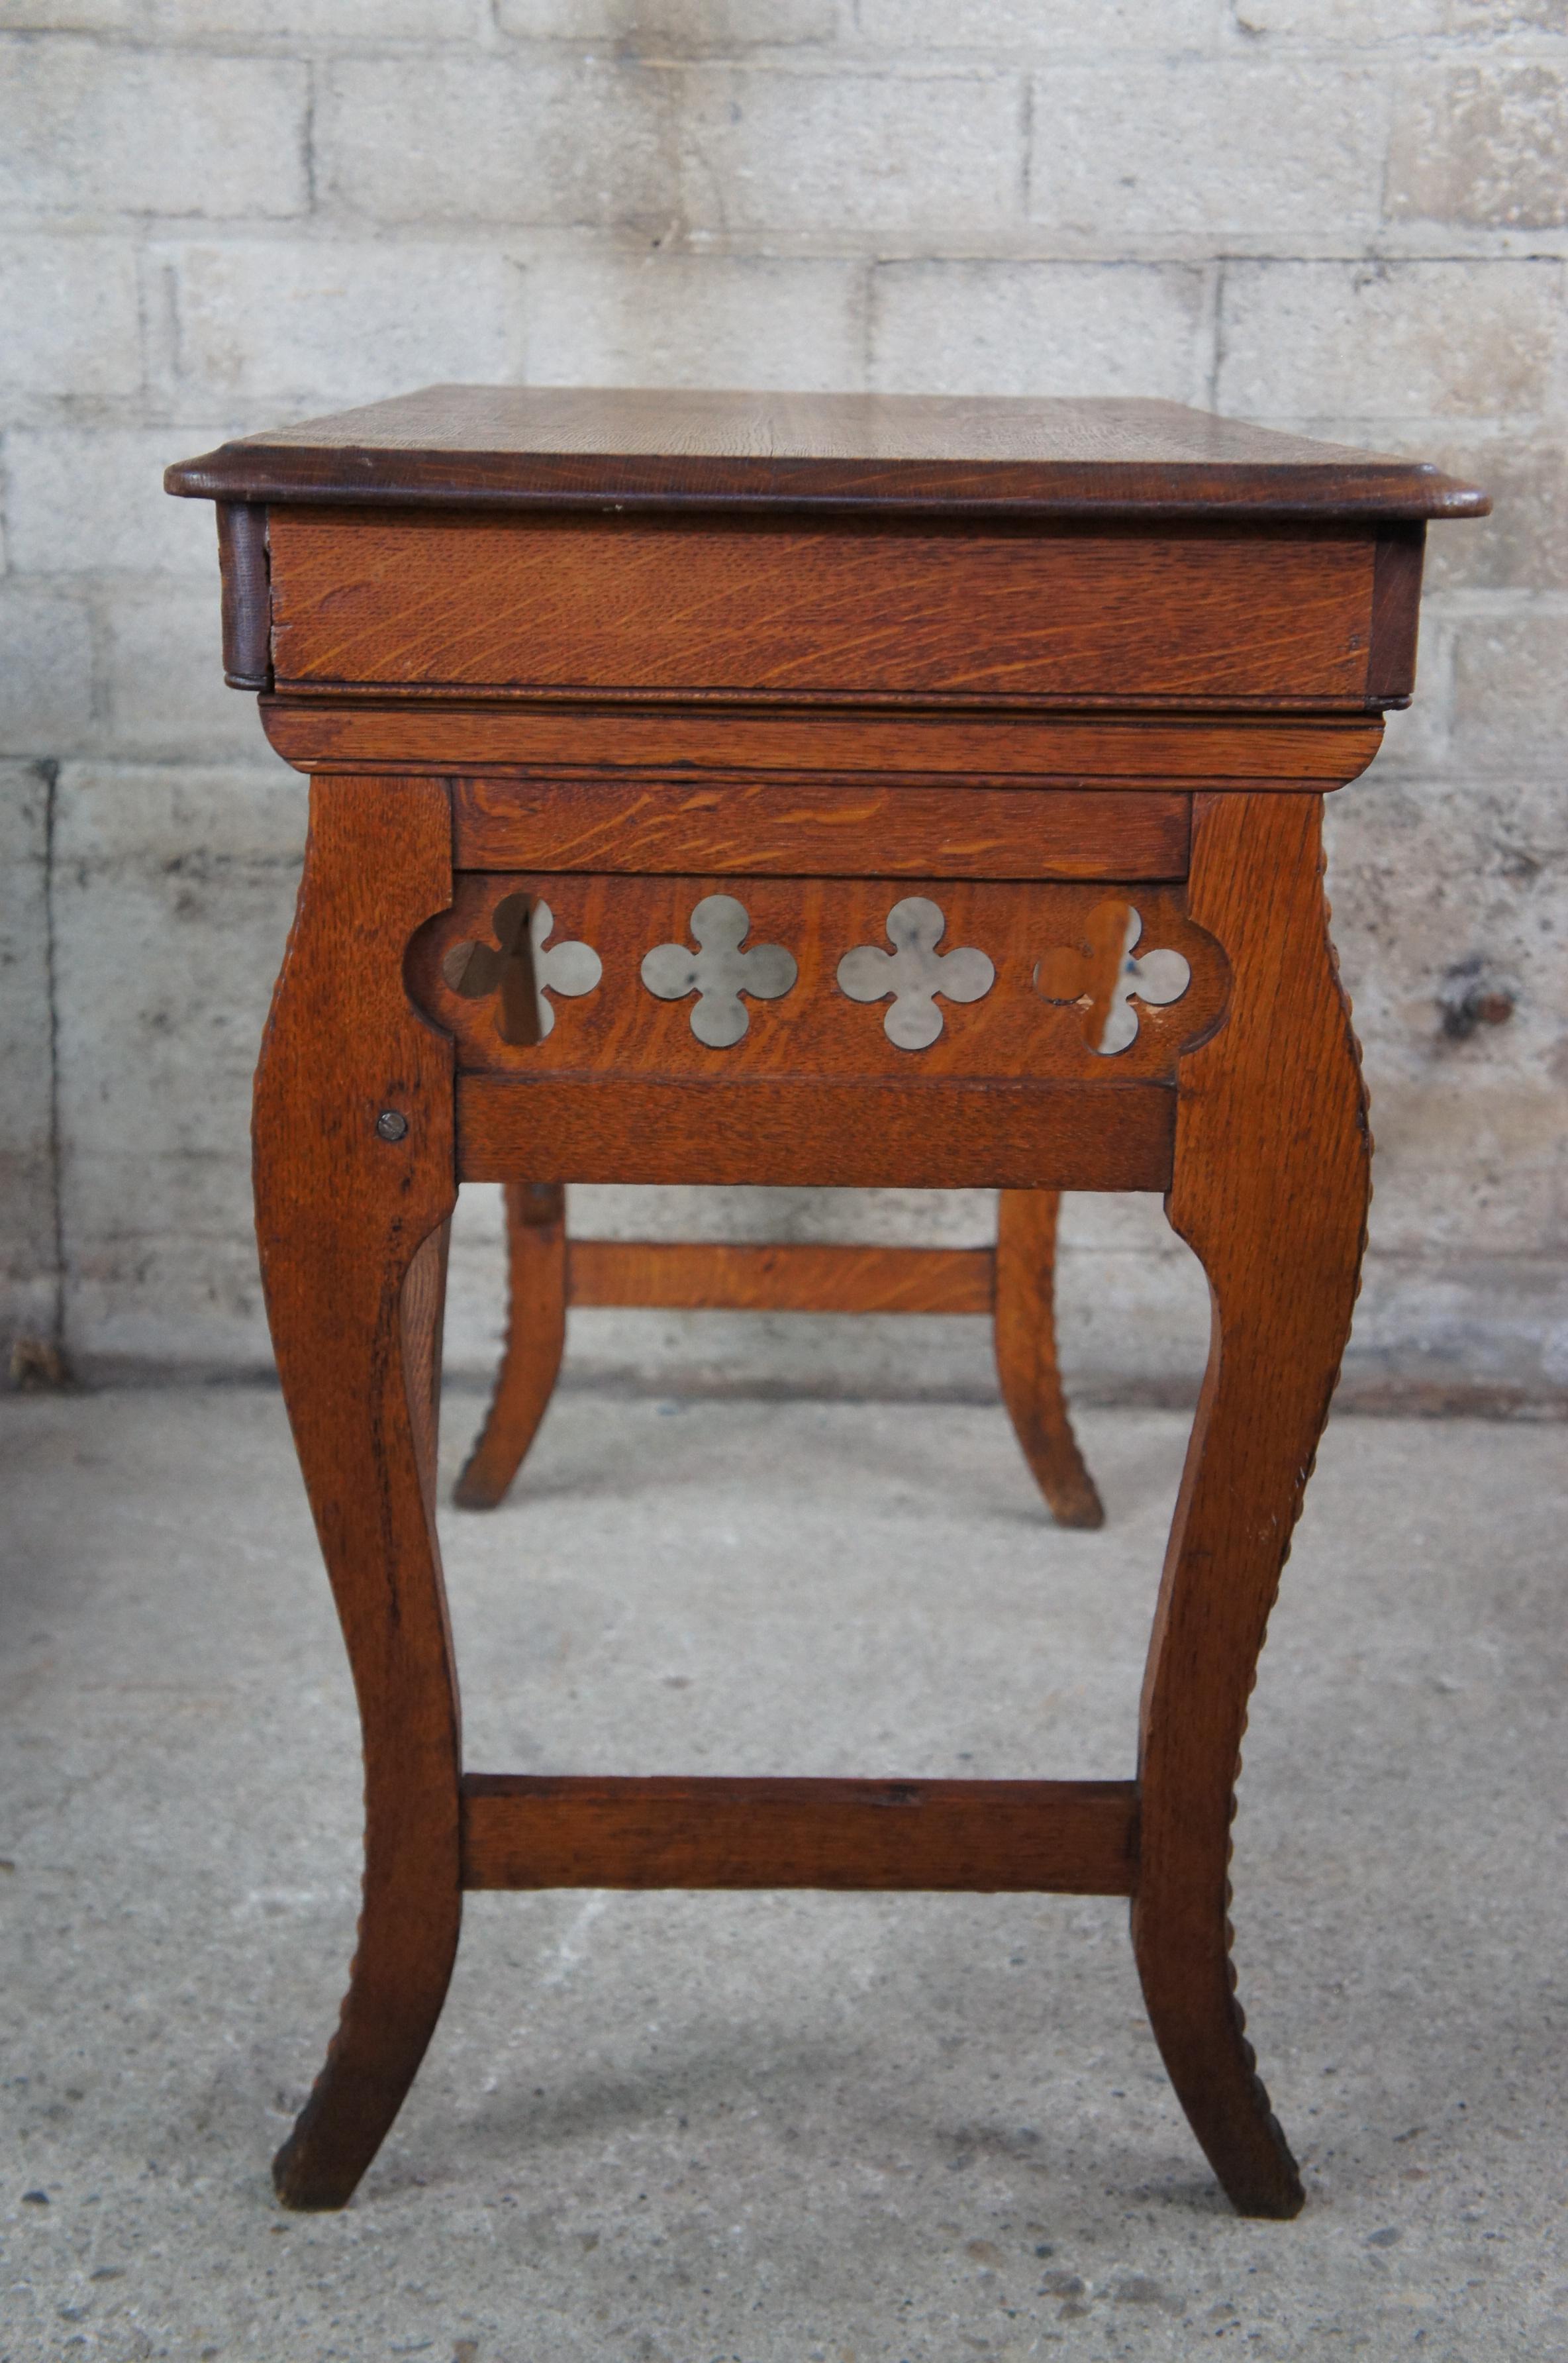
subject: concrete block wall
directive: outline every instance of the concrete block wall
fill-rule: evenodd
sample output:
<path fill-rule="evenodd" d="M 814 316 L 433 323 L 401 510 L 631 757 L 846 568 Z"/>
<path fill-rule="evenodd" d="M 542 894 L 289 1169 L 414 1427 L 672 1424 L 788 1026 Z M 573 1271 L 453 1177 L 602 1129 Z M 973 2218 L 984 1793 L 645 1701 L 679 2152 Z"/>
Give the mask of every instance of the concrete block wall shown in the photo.
<path fill-rule="evenodd" d="M 245 1370 L 265 1362 L 247 1201 L 247 1080 L 298 866 L 304 791 L 261 746 L 248 701 L 221 687 L 211 513 L 161 496 L 161 466 L 225 436 L 443 379 L 1157 394 L 1349 441 L 1430 454 L 1495 487 L 1496 519 L 1434 535 L 1418 704 L 1373 773 L 1333 808 L 1331 885 L 1382 1146 L 1371 1254 L 1349 1378 L 1363 1399 L 1543 1404 L 1568 1395 L 1568 981 L 1563 749 L 1568 734 L 1568 9 L 1555 0 L 0 0 L 0 970 L 7 985 L 0 1033 L 0 1318 L 6 1333 L 61 1342 L 81 1367 Z M 842 1386 L 986 1387 L 984 1326 L 598 1316 L 574 1333 L 580 1370 Z M 1121 1393 L 1188 1385 L 1205 1328 L 1201 1279 L 1147 1201 L 1073 1203 L 1062 1277 L 1066 1355 L 1082 1387 Z M 582 1193 L 585 1223 L 756 1235 L 983 1237 L 984 1200 Z M 478 1193 L 462 1215 L 454 1300 L 455 1359 L 482 1365 L 499 1309 L 494 1198 Z M 1514 996 L 1510 1022 L 1452 1037 L 1441 1013 L 1477 977 Z"/>

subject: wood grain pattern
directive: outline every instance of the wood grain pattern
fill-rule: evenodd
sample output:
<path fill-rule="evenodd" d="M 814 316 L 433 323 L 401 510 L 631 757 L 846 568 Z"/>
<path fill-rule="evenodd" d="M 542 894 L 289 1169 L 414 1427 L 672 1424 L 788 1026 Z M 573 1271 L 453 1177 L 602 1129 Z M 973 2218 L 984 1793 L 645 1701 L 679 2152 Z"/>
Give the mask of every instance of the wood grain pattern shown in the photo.
<path fill-rule="evenodd" d="M 565 1345 L 568 1278 L 564 1191 L 558 1183 L 508 1182 L 505 1190 L 508 1277 L 508 1307 L 502 1355 L 490 1407 L 474 1447 L 453 1489 L 456 1505 L 475 1510 L 496 1508 L 504 1497 L 538 1430 L 557 1382 Z"/>
<path fill-rule="evenodd" d="M 1359 716 L 1350 720 L 1230 713 L 1221 717 L 1078 716 L 835 710 L 831 705 L 765 711 L 715 700 L 700 708 L 549 700 L 540 704 L 441 697 L 362 700 L 321 693 L 260 699 L 259 716 L 273 749 L 301 770 L 359 770 L 389 764 L 404 772 L 531 769 L 607 777 L 629 771 L 878 777 L 887 785 L 953 777 L 981 788 L 1010 782 L 1143 793 L 1161 787 L 1297 792 L 1305 782 L 1337 787 L 1360 775 L 1376 754 L 1383 734 L 1382 719 Z"/>
<path fill-rule="evenodd" d="M 1229 1023 L 1182 1063 L 1170 1222 L 1204 1262 L 1213 1304 L 1212 1346 L 1165 1565 L 1142 1703 L 1140 1749 L 1144 1849 L 1132 1938 L 1153 2025 L 1177 2094 L 1220 2180 L 1242 2213 L 1288 2216 L 1302 2204 L 1300 2178 L 1253 2068 L 1229 1958 L 1228 1868 L 1239 1752 L 1255 1665 L 1350 1328 L 1364 1238 L 1371 1153 L 1357 1051 L 1329 938 L 1321 887 L 1320 800 L 1212 799 L 1196 813 L 1190 905 L 1227 943 L 1236 985 Z"/>
<path fill-rule="evenodd" d="M 1157 1082 L 898 1082 L 761 1079 L 727 1084 L 690 1078 L 477 1075 L 459 1075 L 457 1096 L 459 1174 L 463 1180 L 727 1183 L 765 1182 L 780 1186 L 1164 1190 L 1169 1185 L 1175 1116 L 1175 1088 Z"/>
<path fill-rule="evenodd" d="M 437 1473 L 441 1390 L 441 1358 L 451 1224 L 449 1216 L 427 1237 L 413 1257 L 402 1289 L 400 1305 L 410 1425 L 422 1495 L 432 1521 Z"/>
<path fill-rule="evenodd" d="M 462 871 L 623 871 L 646 874 L 711 873 L 921 876 L 1058 880 L 1178 880 L 1186 875 L 1190 799 L 1183 794 L 944 787 L 889 788 L 867 782 L 637 782 L 470 778 L 453 782 L 454 862 Z"/>
<path fill-rule="evenodd" d="M 989 1249 L 919 1248 L 844 1244 L 752 1244 L 572 1239 L 568 1249 L 568 1301 L 584 1306 L 651 1307 L 670 1310 L 742 1310 L 812 1313 L 987 1314 L 992 1310 L 995 1258 Z"/>
<path fill-rule="evenodd" d="M 463 1781 L 463 1884 L 471 1889 L 607 1886 L 628 1888 L 797 1888 L 1131 1894 L 1137 1880 L 1137 1795 L 1133 1782 L 546 1777 L 469 1774 Z"/>
<path fill-rule="evenodd" d="M 1058 1522 L 1068 1527 L 1095 1530 L 1104 1524 L 1104 1509 L 1073 1433 L 1056 1353 L 1055 1303 L 1055 1241 L 1060 1200 L 1053 1189 L 1003 1190 L 999 1198 L 995 1280 L 995 1357 L 1002 1397 L 1030 1469 Z"/>
<path fill-rule="evenodd" d="M 339 2036 L 275 2173 L 289 2204 L 341 2204 L 391 2123 L 436 2019 L 456 1946 L 463 1883 L 1003 1888 L 1127 1893 L 1150 2021 L 1196 2134 L 1239 2209 L 1288 2215 L 1301 2184 L 1247 2049 L 1228 1955 L 1228 1837 L 1247 1693 L 1350 1322 L 1368 1199 L 1364 1102 L 1320 894 L 1320 794 L 1364 771 L 1412 675 L 1422 519 L 1485 512 L 1485 495 L 1414 462 L 1275 436 L 1165 405 L 441 387 L 237 443 L 169 471 L 171 491 L 221 501 L 230 675 L 293 683 L 260 702 L 271 743 L 315 780 L 310 853 L 257 1083 L 257 1220 L 279 1366 L 360 1699 L 366 1757 L 365 1911 Z M 1001 1187 L 998 1254 L 944 1259 L 583 1245 L 577 1287 L 679 1302 L 994 1292 L 1001 1384 L 1035 1473 L 1069 1516 L 1097 1507 L 1067 1426 L 1049 1323 L 1057 1189 L 1157 1189 L 1210 1277 L 1214 1336 L 1150 1640 L 1136 1784 L 643 1781 L 460 1775 L 457 1692 L 432 1508 L 447 1227 L 458 1176 L 508 1183 L 513 1290 L 506 1369 L 469 1486 L 496 1499 L 549 1399 L 570 1279 L 560 1185 L 570 1181 Z M 836 963 L 918 885 L 997 963 L 997 982 L 918 1054 L 886 1040 L 881 1010 L 835 993 Z M 745 900 L 752 940 L 788 945 L 800 974 L 723 1053 L 639 985 L 643 951 L 676 940 L 710 887 Z M 499 900 L 533 891 L 603 960 L 600 986 L 557 1003 L 548 1037 L 502 1043 L 491 1010 L 445 987 L 444 952 L 487 931 Z M 1151 1010 L 1120 1058 L 1096 1058 L 1076 1006 L 1043 1003 L 1032 967 L 1112 892 L 1143 913 L 1142 950 L 1180 950 L 1194 971 L 1185 1000 Z"/>
<path fill-rule="evenodd" d="M 1160 401 L 444 385 L 237 441 L 166 471 L 166 488 L 191 497 L 569 508 L 608 499 L 627 506 L 974 512 L 1014 511 L 1032 516 L 1246 516 L 1485 515 L 1485 495 L 1422 462 L 1288 436 Z"/>
<path fill-rule="evenodd" d="M 305 2209 L 343 2204 L 380 2143 L 418 2066 L 441 2007 L 458 1940 L 460 1909 L 458 1854 L 458 1704 L 433 1505 L 435 1396 L 447 1219 L 455 1202 L 451 1048 L 409 1008 L 401 974 L 403 941 L 450 893 L 447 800 L 436 785 L 362 778 L 315 783 L 299 907 L 257 1071 L 254 1187 L 263 1281 L 281 1381 L 352 1669 L 365 1742 L 365 1874 L 359 1941 L 339 2028 L 321 2076 L 274 2169 L 284 2202 Z M 383 1109 L 405 1118 L 405 1136 L 389 1142 L 375 1128 Z"/>
<path fill-rule="evenodd" d="M 1145 881 L 1126 888 L 1143 918 L 1144 948 L 1167 947 L 1189 960 L 1192 980 L 1183 998 L 1160 1008 L 1140 1005 L 1139 1035 L 1124 1052 L 1102 1058 L 1087 1044 L 1081 1008 L 1046 1001 L 1033 984 L 1035 964 L 1053 949 L 1077 941 L 1091 912 L 1115 889 L 1101 884 L 1034 886 L 979 881 L 598 876 L 589 873 L 461 874 L 451 908 L 413 947 L 407 969 L 414 997 L 456 1040 L 460 1070 L 506 1073 L 657 1074 L 730 1083 L 767 1075 L 922 1081 L 939 1077 L 1079 1078 L 1096 1082 L 1172 1079 L 1180 1046 L 1201 1037 L 1223 1010 L 1229 975 L 1220 948 L 1187 919 L 1183 887 Z M 942 949 L 976 945 L 993 960 L 997 979 L 983 999 L 966 1004 L 943 1001 L 944 1033 L 918 1052 L 899 1048 L 884 1032 L 885 1004 L 853 1003 L 836 983 L 839 960 L 857 945 L 887 948 L 886 918 L 899 901 L 916 892 L 936 900 L 948 919 Z M 707 894 L 727 886 L 750 914 L 749 944 L 781 943 L 797 960 L 797 982 L 781 999 L 750 1003 L 746 1035 L 723 1050 L 697 1039 L 690 1027 L 692 1000 L 660 1001 L 641 983 L 644 953 L 666 942 L 688 943 L 691 912 Z M 458 944 L 493 941 L 497 904 L 521 891 L 544 899 L 553 916 L 550 944 L 582 939 L 602 957 L 601 983 L 580 998 L 557 1000 L 552 1032 L 531 1046 L 503 1039 L 500 998 L 466 999 L 445 978 L 442 962 Z"/>
<path fill-rule="evenodd" d="M 750 522 L 659 525 L 630 518 L 507 520 L 449 512 L 389 514 L 282 508 L 270 521 L 273 668 L 279 683 L 549 686 L 596 689 L 968 695 L 985 700 L 1250 694 L 1358 702 L 1365 695 L 1375 547 L 1371 533 L 1281 531 L 1277 538 L 1191 527 L 1184 534 L 992 533 L 838 524 L 815 532 Z"/>

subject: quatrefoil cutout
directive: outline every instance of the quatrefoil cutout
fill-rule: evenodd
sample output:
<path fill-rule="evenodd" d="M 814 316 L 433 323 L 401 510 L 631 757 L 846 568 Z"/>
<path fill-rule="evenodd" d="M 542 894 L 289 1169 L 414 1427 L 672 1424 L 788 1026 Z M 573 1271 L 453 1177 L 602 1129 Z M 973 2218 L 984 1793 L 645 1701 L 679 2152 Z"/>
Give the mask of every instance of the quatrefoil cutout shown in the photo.
<path fill-rule="evenodd" d="M 523 893 L 503 897 L 491 915 L 496 945 L 473 940 L 452 946 L 442 961 L 442 973 L 450 989 L 466 998 L 483 998 L 500 990 L 498 1029 L 502 1042 L 528 1047 L 545 1039 L 554 1028 L 557 1017 L 547 993 L 578 998 L 599 985 L 602 971 L 600 955 L 585 942 L 571 940 L 546 946 L 555 922 L 548 904 Z"/>
<path fill-rule="evenodd" d="M 1192 978 L 1188 961 L 1175 950 L 1156 949 L 1133 957 L 1143 926 L 1138 910 L 1126 902 L 1110 898 L 1089 911 L 1079 943 L 1049 950 L 1035 966 L 1034 982 L 1043 998 L 1057 1003 L 1088 1003 L 1084 1023 L 1088 1047 L 1103 1056 L 1116 1055 L 1129 1048 L 1140 1030 L 1134 999 L 1151 1006 L 1165 1006 L 1184 997 Z"/>
<path fill-rule="evenodd" d="M 947 924 L 942 908 L 927 897 L 914 896 L 902 899 L 889 912 L 885 931 L 895 949 L 891 954 L 869 944 L 856 947 L 843 957 L 836 972 L 839 988 L 852 1000 L 867 1003 L 893 996 L 883 1022 L 886 1037 L 898 1048 L 912 1050 L 927 1048 L 940 1037 L 945 1023 L 935 996 L 964 1004 L 976 1002 L 991 990 L 996 971 L 990 958 L 974 947 L 959 947 L 943 954 L 936 951 Z"/>
<path fill-rule="evenodd" d="M 692 1034 L 708 1048 L 729 1048 L 745 1035 L 750 1021 L 741 995 L 773 1001 L 790 993 L 799 973 L 793 955 L 777 943 L 741 949 L 751 924 L 746 907 L 733 896 L 714 893 L 694 906 L 689 925 L 700 949 L 694 953 L 683 944 L 667 943 L 648 950 L 641 965 L 641 978 L 647 990 L 663 1000 L 679 1000 L 694 993 L 699 996 L 689 1018 Z"/>

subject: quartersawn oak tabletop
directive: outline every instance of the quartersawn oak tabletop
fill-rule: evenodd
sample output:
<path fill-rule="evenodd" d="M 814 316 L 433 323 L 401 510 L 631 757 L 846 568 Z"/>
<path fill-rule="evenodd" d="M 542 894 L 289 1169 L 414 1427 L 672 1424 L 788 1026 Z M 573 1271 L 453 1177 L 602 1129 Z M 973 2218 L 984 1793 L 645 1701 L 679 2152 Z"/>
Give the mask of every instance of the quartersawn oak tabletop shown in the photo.
<path fill-rule="evenodd" d="M 167 470 L 167 491 L 226 502 L 701 509 L 1003 512 L 1033 516 L 1427 518 L 1485 515 L 1488 496 L 1429 464 L 1283 434 L 1159 400 L 1008 398 L 444 385 L 235 441 Z"/>

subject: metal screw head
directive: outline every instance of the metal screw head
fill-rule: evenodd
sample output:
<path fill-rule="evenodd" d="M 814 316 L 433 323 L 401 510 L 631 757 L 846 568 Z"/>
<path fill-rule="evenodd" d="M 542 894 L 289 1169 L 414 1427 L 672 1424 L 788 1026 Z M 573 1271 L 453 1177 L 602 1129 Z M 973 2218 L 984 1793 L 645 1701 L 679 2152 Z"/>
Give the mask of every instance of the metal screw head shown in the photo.
<path fill-rule="evenodd" d="M 396 1142 L 404 1137 L 409 1129 L 408 1119 L 396 1110 L 383 1110 L 376 1118 L 375 1130 L 378 1137 L 386 1142 Z"/>

